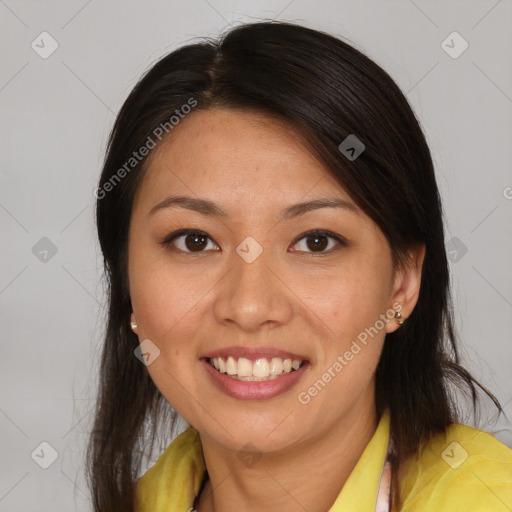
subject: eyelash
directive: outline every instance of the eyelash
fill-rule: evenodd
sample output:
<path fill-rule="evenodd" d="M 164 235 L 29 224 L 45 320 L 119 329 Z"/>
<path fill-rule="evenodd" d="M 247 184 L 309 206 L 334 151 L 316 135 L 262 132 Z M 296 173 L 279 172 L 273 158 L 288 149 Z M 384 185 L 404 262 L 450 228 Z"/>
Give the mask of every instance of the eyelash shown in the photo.
<path fill-rule="evenodd" d="M 329 231 L 323 230 L 311 230 L 300 235 L 293 244 L 294 247 L 301 239 L 316 236 L 324 236 L 335 240 L 339 245 L 326 251 L 315 252 L 309 251 L 296 251 L 299 252 L 306 252 L 307 254 L 320 255 L 320 256 L 330 254 L 335 251 L 340 249 L 341 247 L 348 246 L 347 242 L 344 238 Z M 193 234 L 204 236 L 212 241 L 208 234 L 199 230 L 187 229 L 182 229 L 171 233 L 164 238 L 160 243 L 164 247 L 169 250 L 174 251 L 197 255 L 205 253 L 205 250 L 195 252 L 179 249 L 172 246 L 172 242 L 181 236 Z"/>

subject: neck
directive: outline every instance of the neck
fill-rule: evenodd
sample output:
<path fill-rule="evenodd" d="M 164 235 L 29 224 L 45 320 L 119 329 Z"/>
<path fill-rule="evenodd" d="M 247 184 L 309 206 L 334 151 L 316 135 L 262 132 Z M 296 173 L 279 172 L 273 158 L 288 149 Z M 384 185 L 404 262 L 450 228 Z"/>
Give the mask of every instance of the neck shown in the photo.
<path fill-rule="evenodd" d="M 196 507 L 197 512 L 238 512 L 242 510 L 249 512 L 265 510 L 269 512 L 296 511 L 324 512 L 331 507 L 374 433 L 376 429 L 378 420 L 375 410 L 375 405 L 373 401 L 363 407 L 354 407 L 343 420 L 325 432 L 318 432 L 297 444 L 289 450 L 264 454 L 254 465 L 248 466 L 241 463 L 235 452 L 226 450 L 207 437 L 201 436 L 202 446 L 209 477 L 199 497 Z"/>

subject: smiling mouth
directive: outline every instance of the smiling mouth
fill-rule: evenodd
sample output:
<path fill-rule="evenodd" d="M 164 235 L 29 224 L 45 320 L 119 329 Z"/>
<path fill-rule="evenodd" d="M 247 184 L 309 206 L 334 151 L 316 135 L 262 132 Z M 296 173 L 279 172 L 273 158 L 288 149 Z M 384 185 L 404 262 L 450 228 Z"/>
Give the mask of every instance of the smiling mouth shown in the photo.
<path fill-rule="evenodd" d="M 289 374 L 297 370 L 308 362 L 295 359 L 285 359 L 277 357 L 269 358 L 259 358 L 252 360 L 243 357 L 237 358 L 231 356 L 227 357 L 222 357 L 206 358 L 207 362 L 218 371 L 236 380 L 251 381 L 266 381 L 275 379 Z"/>

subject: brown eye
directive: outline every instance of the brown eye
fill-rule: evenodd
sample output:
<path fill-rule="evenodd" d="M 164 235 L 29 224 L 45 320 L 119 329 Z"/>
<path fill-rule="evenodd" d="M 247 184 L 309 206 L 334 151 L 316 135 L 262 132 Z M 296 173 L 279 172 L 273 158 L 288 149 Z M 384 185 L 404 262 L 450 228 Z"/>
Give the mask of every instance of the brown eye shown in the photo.
<path fill-rule="evenodd" d="M 198 234 L 190 234 L 185 236 L 185 245 L 189 250 L 194 251 L 201 251 L 206 247 L 207 243 L 207 239 L 204 235 Z"/>
<path fill-rule="evenodd" d="M 328 237 L 327 237 L 323 235 L 314 235 L 306 237 L 308 241 L 307 244 L 308 248 L 312 250 L 312 251 L 316 251 L 318 249 L 319 251 L 323 251 L 328 245 Z"/>
<path fill-rule="evenodd" d="M 306 252 L 320 254 L 329 253 L 343 246 L 348 246 L 347 242 L 340 236 L 327 231 L 315 230 L 303 234 L 293 246 L 292 252 Z M 218 248 L 207 234 L 203 232 L 190 230 L 180 230 L 169 235 L 160 243 L 171 250 L 176 250 L 188 253 L 200 253 L 205 252 L 208 247 L 208 241 L 212 242 L 213 249 Z M 301 246 L 300 243 L 303 240 L 307 242 Z"/>
<path fill-rule="evenodd" d="M 161 242 L 165 247 L 173 250 L 176 249 L 185 252 L 197 253 L 204 252 L 204 249 L 207 247 L 209 239 L 211 241 L 210 237 L 205 233 L 189 230 L 180 230 L 179 232 L 172 233 Z M 214 244 L 215 247 L 218 247 Z"/>
<path fill-rule="evenodd" d="M 303 248 L 293 249 L 293 251 L 300 251 L 316 253 L 327 253 L 337 249 L 341 246 L 345 246 L 348 244 L 339 236 L 331 232 L 317 230 L 306 233 L 299 238 L 297 242 L 293 245 L 294 248 L 300 245 L 299 242 L 306 239 L 306 243 L 301 246 Z M 335 241 L 329 245 L 329 240 Z M 327 246 L 329 250 L 326 250 Z"/>

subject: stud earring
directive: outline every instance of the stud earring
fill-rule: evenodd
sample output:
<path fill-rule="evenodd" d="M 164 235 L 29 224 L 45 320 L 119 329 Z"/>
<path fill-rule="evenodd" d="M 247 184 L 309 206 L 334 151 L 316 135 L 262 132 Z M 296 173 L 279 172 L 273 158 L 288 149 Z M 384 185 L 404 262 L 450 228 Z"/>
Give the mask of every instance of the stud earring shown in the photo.
<path fill-rule="evenodd" d="M 395 317 L 398 324 L 401 325 L 404 323 L 405 319 L 400 312 L 397 311 L 395 314 Z"/>
<path fill-rule="evenodd" d="M 131 321 L 130 324 L 132 330 L 135 330 L 137 328 L 137 324 L 135 322 Z"/>

